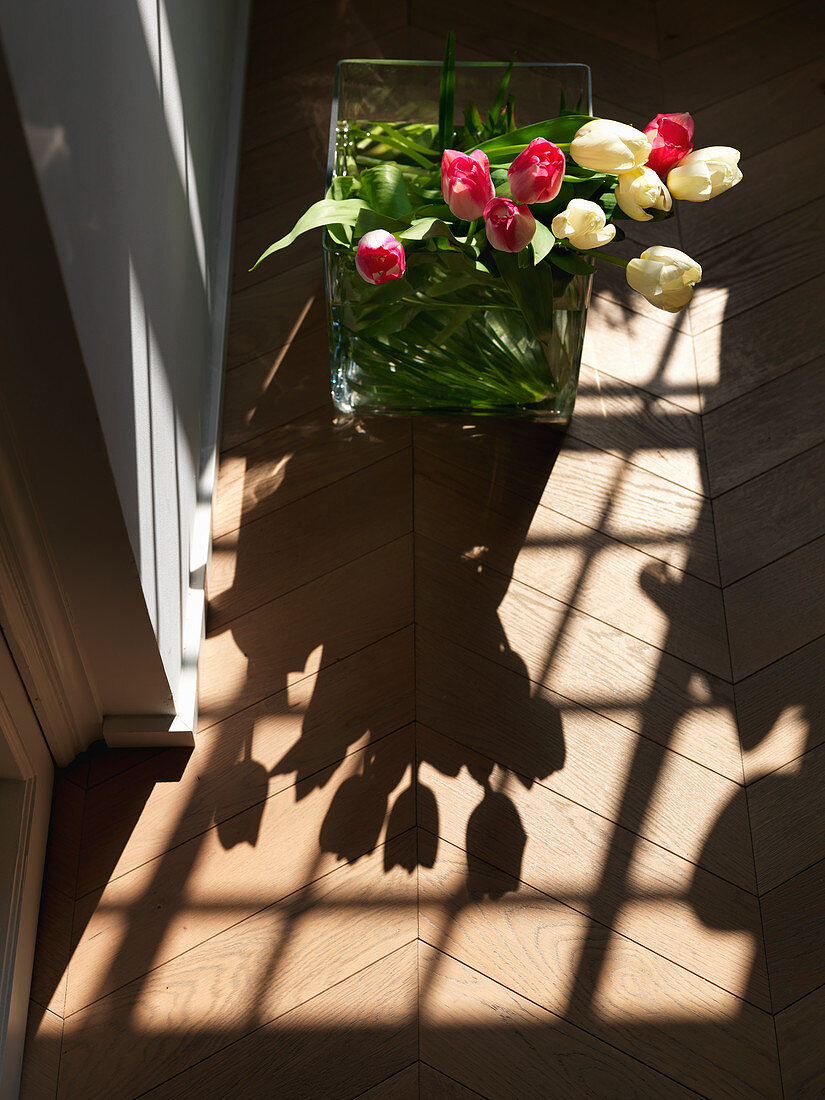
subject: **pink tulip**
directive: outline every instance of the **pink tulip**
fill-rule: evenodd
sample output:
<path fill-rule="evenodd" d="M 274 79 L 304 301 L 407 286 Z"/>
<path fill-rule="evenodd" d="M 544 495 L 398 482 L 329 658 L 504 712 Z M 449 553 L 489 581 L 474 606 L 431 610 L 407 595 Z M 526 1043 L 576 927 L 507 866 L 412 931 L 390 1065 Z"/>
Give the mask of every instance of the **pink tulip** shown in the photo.
<path fill-rule="evenodd" d="M 358 243 L 355 261 L 356 269 L 364 280 L 374 285 L 379 285 L 400 278 L 404 275 L 406 265 L 404 247 L 391 233 L 378 229 L 366 233 Z"/>
<path fill-rule="evenodd" d="M 487 203 L 494 197 L 495 192 L 490 175 L 488 158 L 482 151 L 477 150 L 468 155 L 455 150 L 444 150 L 441 167 L 442 195 L 454 216 L 463 221 L 471 221 L 481 216 Z"/>
<path fill-rule="evenodd" d="M 562 185 L 566 162 L 564 154 L 554 143 L 542 138 L 536 138 L 516 157 L 508 170 L 508 176 L 512 197 L 519 203 L 542 203 L 552 201 L 558 194 Z"/>
<path fill-rule="evenodd" d="M 497 250 L 515 253 L 520 252 L 532 239 L 536 230 L 535 220 L 527 205 L 518 205 L 505 197 L 496 197 L 486 204 L 483 212 L 487 239 L 491 246 Z"/>
<path fill-rule="evenodd" d="M 652 145 L 652 149 L 645 166 L 653 169 L 664 182 L 670 170 L 692 151 L 692 139 L 694 131 L 694 121 L 689 113 L 675 113 L 671 114 L 659 114 L 643 129 Z"/>

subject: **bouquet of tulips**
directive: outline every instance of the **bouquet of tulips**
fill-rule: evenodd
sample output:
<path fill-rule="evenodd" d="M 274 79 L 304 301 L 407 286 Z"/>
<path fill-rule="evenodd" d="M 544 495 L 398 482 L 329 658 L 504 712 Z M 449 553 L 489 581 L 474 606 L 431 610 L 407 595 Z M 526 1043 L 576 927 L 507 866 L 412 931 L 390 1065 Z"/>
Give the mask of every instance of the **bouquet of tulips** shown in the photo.
<path fill-rule="evenodd" d="M 326 196 L 305 213 L 291 232 L 264 252 L 258 263 L 309 229 L 324 226 L 334 367 L 333 393 L 340 408 L 379 411 L 546 409 L 563 414 L 572 408 L 594 258 L 626 267 L 627 283 L 659 309 L 675 312 L 687 306 L 702 275 L 701 266 L 679 249 L 655 245 L 629 261 L 605 252 L 605 246 L 623 237 L 620 220 L 658 221 L 673 215 L 673 199 L 704 202 L 740 182 L 739 151 L 725 147 L 692 149 L 694 125 L 690 114 L 659 114 L 641 131 L 621 122 L 591 117 L 561 103 L 557 117 L 519 128 L 515 123 L 513 97 L 507 95 L 512 61 L 486 118 L 472 102 L 464 111 L 464 125 L 454 128 L 455 46 L 450 35 L 442 69 L 438 124 L 339 121 L 333 177 Z"/>

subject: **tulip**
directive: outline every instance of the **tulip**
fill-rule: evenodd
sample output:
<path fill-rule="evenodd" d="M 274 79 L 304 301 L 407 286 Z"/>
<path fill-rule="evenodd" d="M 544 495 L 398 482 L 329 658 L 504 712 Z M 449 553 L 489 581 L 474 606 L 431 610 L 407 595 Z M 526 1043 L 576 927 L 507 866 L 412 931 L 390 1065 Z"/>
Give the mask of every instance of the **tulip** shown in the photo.
<path fill-rule="evenodd" d="M 355 265 L 358 272 L 365 281 L 374 285 L 379 285 L 400 278 L 404 275 L 406 263 L 404 249 L 401 243 L 391 234 L 384 230 L 377 229 L 366 233 L 360 240 L 356 252 Z"/>
<path fill-rule="evenodd" d="M 617 174 L 645 164 L 651 151 L 651 143 L 646 135 L 633 127 L 612 120 L 596 119 L 581 127 L 575 135 L 570 148 L 570 153 L 575 162 L 585 169 L 612 174 Z"/>
<path fill-rule="evenodd" d="M 633 289 L 640 293 L 653 305 L 669 312 L 678 312 L 690 302 L 694 292 L 694 285 L 702 280 L 702 270 L 699 264 L 681 251 L 667 246 L 654 246 L 645 250 L 640 257 L 629 261 L 626 270 L 627 282 Z"/>
<path fill-rule="evenodd" d="M 643 129 L 652 145 L 652 150 L 646 164 L 664 180 L 671 169 L 692 151 L 692 139 L 694 131 L 694 121 L 689 113 L 674 113 L 670 114 L 659 114 Z"/>
<path fill-rule="evenodd" d="M 700 149 L 689 153 L 668 175 L 667 184 L 674 198 L 690 201 L 706 201 L 736 185 L 743 178 L 738 166 L 740 154 L 735 148 L 717 146 Z"/>
<path fill-rule="evenodd" d="M 657 173 L 650 167 L 644 166 L 619 174 L 615 195 L 618 206 L 629 218 L 639 221 L 651 220 L 652 216 L 646 212 L 649 208 L 669 212 L 672 206 L 672 200 L 669 192 Z"/>
<path fill-rule="evenodd" d="M 512 197 L 518 203 L 540 203 L 549 202 L 556 198 L 562 185 L 566 162 L 564 154 L 554 143 L 542 138 L 536 138 L 515 158 L 508 170 L 508 178 Z"/>
<path fill-rule="evenodd" d="M 505 197 L 496 197 L 487 203 L 483 212 L 487 239 L 491 246 L 500 251 L 515 253 L 520 252 L 532 239 L 536 230 L 535 220 L 527 205 L 518 205 Z"/>
<path fill-rule="evenodd" d="M 468 155 L 458 151 L 447 149 L 443 154 L 441 167 L 442 195 L 454 216 L 463 221 L 471 221 L 481 217 L 486 205 L 496 194 L 490 175 L 488 158 L 482 151 L 476 150 Z"/>
<path fill-rule="evenodd" d="M 574 198 L 569 203 L 566 209 L 554 217 L 551 226 L 553 235 L 558 239 L 565 238 L 577 249 L 591 249 L 601 247 L 613 239 L 616 231 L 615 226 L 606 224 L 606 216 L 604 210 L 597 203 L 590 200 Z"/>

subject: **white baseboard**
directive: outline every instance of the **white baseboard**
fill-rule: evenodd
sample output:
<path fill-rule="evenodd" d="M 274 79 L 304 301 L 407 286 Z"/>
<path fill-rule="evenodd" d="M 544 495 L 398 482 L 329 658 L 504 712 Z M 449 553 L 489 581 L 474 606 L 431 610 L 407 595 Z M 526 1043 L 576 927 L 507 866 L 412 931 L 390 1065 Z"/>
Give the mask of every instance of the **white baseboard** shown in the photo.
<path fill-rule="evenodd" d="M 134 716 L 106 716 L 103 721 L 102 732 L 107 746 L 111 748 L 191 747 L 195 744 L 193 728 L 183 719 L 176 715 L 136 715 Z"/>

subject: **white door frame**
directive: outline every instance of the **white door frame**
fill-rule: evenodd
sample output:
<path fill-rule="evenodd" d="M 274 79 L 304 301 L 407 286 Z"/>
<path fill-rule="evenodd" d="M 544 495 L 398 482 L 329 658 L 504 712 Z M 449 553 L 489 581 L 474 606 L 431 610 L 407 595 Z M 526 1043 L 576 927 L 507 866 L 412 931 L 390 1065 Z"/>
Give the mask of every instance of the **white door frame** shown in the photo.
<path fill-rule="evenodd" d="M 54 769 L 52 759 L 4 635 L 0 633 L 0 751 L 2 787 L 0 794 L 0 890 L 4 904 L 0 903 L 0 1100 L 17 1098 L 24 1046 L 46 844 L 48 836 Z"/>

